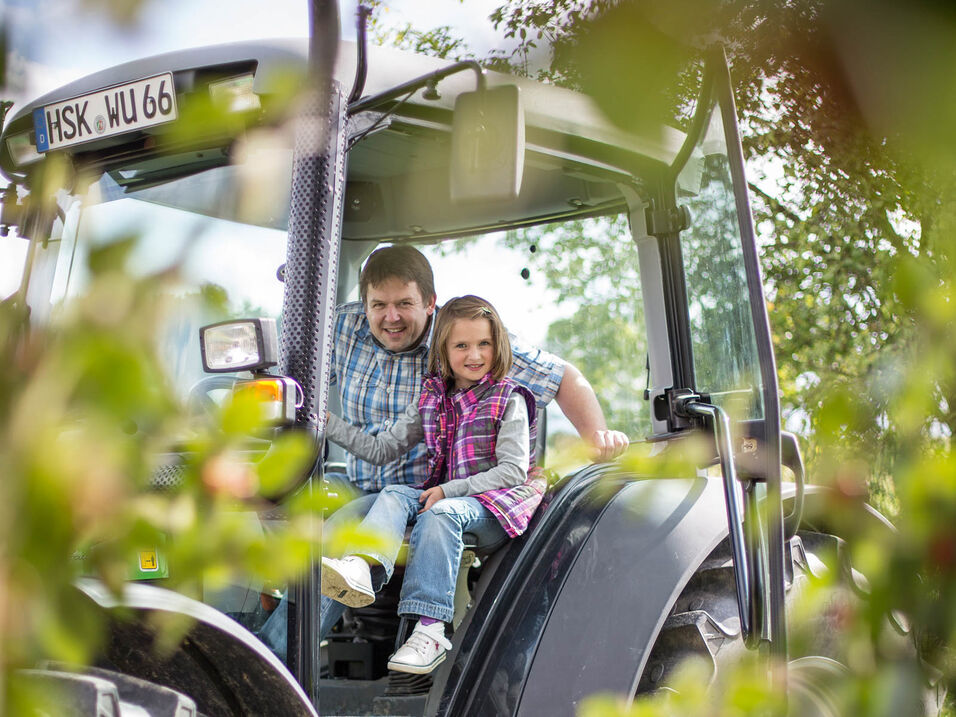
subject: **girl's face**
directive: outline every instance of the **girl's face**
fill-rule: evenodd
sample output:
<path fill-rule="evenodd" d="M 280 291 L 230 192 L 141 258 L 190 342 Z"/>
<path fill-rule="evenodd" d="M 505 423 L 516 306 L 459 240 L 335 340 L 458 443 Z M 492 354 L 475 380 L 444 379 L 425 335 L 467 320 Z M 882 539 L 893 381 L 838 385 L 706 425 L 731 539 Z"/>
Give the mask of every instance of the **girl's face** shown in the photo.
<path fill-rule="evenodd" d="M 445 347 L 450 370 L 453 376 L 456 389 L 468 388 L 479 381 L 494 366 L 495 354 L 491 323 L 486 317 L 476 319 L 456 319 L 452 325 Z"/>

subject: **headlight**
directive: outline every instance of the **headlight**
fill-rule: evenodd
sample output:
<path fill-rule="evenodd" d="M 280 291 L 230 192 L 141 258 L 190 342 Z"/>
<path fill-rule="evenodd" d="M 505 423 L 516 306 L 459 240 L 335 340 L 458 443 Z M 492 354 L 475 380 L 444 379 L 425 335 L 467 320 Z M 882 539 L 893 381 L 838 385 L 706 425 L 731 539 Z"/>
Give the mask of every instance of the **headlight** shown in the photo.
<path fill-rule="evenodd" d="M 276 322 L 272 318 L 256 318 L 229 321 L 205 326 L 200 329 L 201 352 L 204 371 L 212 373 L 221 373 L 241 371 L 259 371 L 276 365 L 278 359 Z"/>

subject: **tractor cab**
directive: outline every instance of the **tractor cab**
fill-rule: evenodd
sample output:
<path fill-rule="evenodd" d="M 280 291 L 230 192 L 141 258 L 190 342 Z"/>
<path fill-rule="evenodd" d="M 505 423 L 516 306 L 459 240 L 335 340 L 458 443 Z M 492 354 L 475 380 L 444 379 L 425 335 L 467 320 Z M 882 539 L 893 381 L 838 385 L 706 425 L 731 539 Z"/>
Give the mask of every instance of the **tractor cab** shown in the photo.
<path fill-rule="evenodd" d="M 339 410 L 329 383 L 330 325 L 336 305 L 358 299 L 358 276 L 365 257 L 383 243 L 412 243 L 435 264 L 439 298 L 478 293 L 497 306 L 506 324 L 536 329 L 533 312 L 554 302 L 554 295 L 533 296 L 536 251 L 561 252 L 560 279 L 569 286 L 587 276 L 580 302 L 546 339 L 592 376 L 611 423 L 658 452 L 679 451 L 685 436 L 704 432 L 713 450 L 691 474 L 660 481 L 626 463 L 581 465 L 558 476 L 528 532 L 493 555 L 468 555 L 461 568 L 453 651 L 433 676 L 409 682 L 388 674 L 382 661 L 402 629 L 389 594 L 364 612 L 356 610 L 326 644 L 318 642 L 316 575 L 290 586 L 237 585 L 203 594 L 204 605 L 137 586 L 126 603 L 145 614 L 164 609 L 193 615 L 200 626 L 171 659 L 128 650 L 144 627 L 118 623 L 104 662 L 112 669 L 189 694 L 201 712 L 283 713 L 291 705 L 328 714 L 563 714 L 594 691 L 652 692 L 672 665 L 677 633 L 694 632 L 691 651 L 717 660 L 708 638 L 715 623 L 728 642 L 784 646 L 782 561 L 796 533 L 783 526 L 776 380 L 727 67 L 722 52 L 710 53 L 695 118 L 686 132 L 662 126 L 638 135 L 616 128 L 587 97 L 562 88 L 377 47 L 365 55 L 343 42 L 326 92 L 308 96 L 290 124 L 291 88 L 305 83 L 307 47 L 305 41 L 243 43 L 171 53 L 118 66 L 83 78 L 27 105 L 6 124 L 0 144 L 0 168 L 19 190 L 4 202 L 2 221 L 31 243 L 17 302 L 30 308 L 29 321 L 42 323 L 88 283 L 87 257 L 99 248 L 127 240 L 131 272 L 172 272 L 164 322 L 155 330 L 170 380 L 197 413 L 222 400 L 238 383 L 273 380 L 274 431 L 300 431 L 317 438 L 314 459 L 298 481 L 249 518 L 269 531 L 290 495 L 322 488 L 325 473 L 341 470 L 342 453 L 321 453 L 326 410 Z M 254 636 L 279 604 L 287 611 L 284 665 Z M 700 588 L 701 572 L 720 572 L 723 591 L 689 611 L 710 615 L 691 619 L 681 596 Z M 176 451 L 159 460 L 154 488 L 176 487 Z M 755 518 L 761 500 L 766 537 L 744 536 L 745 515 Z M 115 599 L 85 582 L 83 593 L 107 609 Z M 268 451 L 268 439 L 258 435 L 247 455 L 253 463 Z M 283 697 L 270 708 L 268 689 Z"/>

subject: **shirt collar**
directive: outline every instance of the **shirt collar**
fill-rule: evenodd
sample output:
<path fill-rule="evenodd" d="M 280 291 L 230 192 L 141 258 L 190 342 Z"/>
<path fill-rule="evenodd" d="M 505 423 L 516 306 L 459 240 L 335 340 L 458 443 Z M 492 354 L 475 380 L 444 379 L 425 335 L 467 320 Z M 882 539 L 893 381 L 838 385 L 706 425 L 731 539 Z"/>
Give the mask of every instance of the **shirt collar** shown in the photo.
<path fill-rule="evenodd" d="M 466 403 L 473 400 L 477 400 L 490 388 L 497 382 L 492 378 L 491 372 L 487 372 L 478 382 L 466 389 L 454 390 L 450 392 L 451 397 L 457 402 Z"/>

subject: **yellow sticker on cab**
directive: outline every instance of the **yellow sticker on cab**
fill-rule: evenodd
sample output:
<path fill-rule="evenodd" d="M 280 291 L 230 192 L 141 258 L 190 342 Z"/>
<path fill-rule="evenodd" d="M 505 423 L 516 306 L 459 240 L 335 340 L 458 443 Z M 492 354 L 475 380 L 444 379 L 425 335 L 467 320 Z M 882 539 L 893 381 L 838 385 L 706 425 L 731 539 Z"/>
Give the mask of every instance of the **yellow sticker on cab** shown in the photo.
<path fill-rule="evenodd" d="M 150 550 L 143 550 L 139 551 L 139 566 L 141 571 L 146 572 L 154 572 L 158 570 L 158 564 L 157 553 L 155 549 Z"/>

